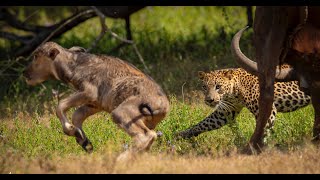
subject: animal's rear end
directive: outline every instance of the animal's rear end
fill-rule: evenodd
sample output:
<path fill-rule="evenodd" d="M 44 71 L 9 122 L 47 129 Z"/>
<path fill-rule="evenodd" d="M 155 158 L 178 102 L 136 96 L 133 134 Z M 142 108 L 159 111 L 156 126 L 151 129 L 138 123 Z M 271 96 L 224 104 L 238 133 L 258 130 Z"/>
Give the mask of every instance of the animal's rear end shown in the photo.
<path fill-rule="evenodd" d="M 128 158 L 128 154 L 149 150 L 152 144 L 157 137 L 157 135 L 154 129 L 158 123 L 162 121 L 168 112 L 169 110 L 169 101 L 165 95 L 150 95 L 146 96 L 133 96 L 129 98 L 112 111 L 112 117 L 115 123 L 129 134 L 133 139 L 133 145 L 129 152 L 131 153 L 126 152 L 119 156 L 120 159 L 124 158 Z"/>

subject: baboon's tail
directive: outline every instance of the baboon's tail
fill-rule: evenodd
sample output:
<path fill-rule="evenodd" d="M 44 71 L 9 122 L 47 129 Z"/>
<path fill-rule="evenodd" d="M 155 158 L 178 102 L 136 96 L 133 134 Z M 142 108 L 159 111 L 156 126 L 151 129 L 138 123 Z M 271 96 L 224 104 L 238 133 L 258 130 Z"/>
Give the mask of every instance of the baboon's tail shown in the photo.
<path fill-rule="evenodd" d="M 169 110 L 169 103 L 166 98 L 160 99 L 162 98 L 153 101 L 149 101 L 149 102 L 144 101 L 144 103 L 140 103 L 139 107 L 139 111 L 145 116 L 157 116 L 161 114 L 165 115 Z"/>

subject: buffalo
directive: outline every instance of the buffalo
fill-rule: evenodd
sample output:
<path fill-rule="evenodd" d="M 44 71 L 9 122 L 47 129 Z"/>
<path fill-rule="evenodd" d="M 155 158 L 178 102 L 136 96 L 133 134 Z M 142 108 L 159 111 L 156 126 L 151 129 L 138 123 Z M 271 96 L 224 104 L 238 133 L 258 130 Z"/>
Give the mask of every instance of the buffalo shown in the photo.
<path fill-rule="evenodd" d="M 231 45 L 231 49 L 235 57 L 238 64 L 247 71 L 258 76 L 260 88 L 259 107 L 264 107 L 259 109 L 259 113 L 254 132 L 249 142 L 249 146 L 259 152 L 263 146 L 263 133 L 268 119 L 270 115 L 274 96 L 274 81 L 286 81 L 295 80 L 299 81 L 301 90 L 311 95 L 313 108 L 315 113 L 313 132 L 313 141 L 319 142 L 320 138 L 320 58 L 320 22 L 318 19 L 320 16 L 320 7 L 304 6 L 294 6 L 266 7 L 262 6 L 256 8 L 253 30 L 253 44 L 255 48 L 255 62 L 247 57 L 241 52 L 239 44 L 240 39 L 243 32 L 246 28 L 239 31 L 233 38 Z M 287 63 L 290 66 L 280 66 Z"/>

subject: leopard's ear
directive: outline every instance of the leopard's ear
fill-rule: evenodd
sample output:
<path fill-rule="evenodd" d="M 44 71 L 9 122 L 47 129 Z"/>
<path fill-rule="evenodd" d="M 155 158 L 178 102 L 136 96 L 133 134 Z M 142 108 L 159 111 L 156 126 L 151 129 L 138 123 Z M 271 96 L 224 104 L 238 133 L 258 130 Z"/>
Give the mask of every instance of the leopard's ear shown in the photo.
<path fill-rule="evenodd" d="M 198 71 L 198 78 L 201 80 L 203 80 L 206 74 L 206 73 L 202 71 Z"/>
<path fill-rule="evenodd" d="M 232 76 L 233 72 L 231 71 L 226 71 L 224 74 L 227 79 L 230 80 L 232 79 Z"/>

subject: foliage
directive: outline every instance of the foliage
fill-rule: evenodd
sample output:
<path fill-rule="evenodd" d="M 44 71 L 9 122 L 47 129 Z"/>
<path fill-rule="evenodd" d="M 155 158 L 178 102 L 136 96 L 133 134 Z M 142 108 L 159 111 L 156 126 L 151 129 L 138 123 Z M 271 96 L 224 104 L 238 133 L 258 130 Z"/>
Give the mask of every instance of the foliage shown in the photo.
<path fill-rule="evenodd" d="M 201 156 L 206 155 L 214 157 L 240 149 L 245 146 L 254 131 L 255 120 L 246 108 L 240 113 L 235 122 L 218 130 L 208 132 L 187 140 L 176 140 L 174 134 L 197 123 L 211 113 L 212 109 L 203 104 L 203 95 L 199 92 L 197 70 L 206 71 L 237 66 L 230 52 L 230 42 L 234 33 L 246 25 L 245 7 L 148 7 L 131 16 L 133 37 L 147 65 L 151 71 L 150 75 L 164 88 L 170 98 L 171 110 L 166 119 L 155 128 L 163 134 L 155 143 L 151 149 L 154 154 L 159 152 Z M 57 90 L 61 93 L 69 94 L 71 90 L 61 83 L 56 81 L 49 81 L 34 87 L 27 86 L 22 76 L 23 65 L 11 69 L 13 63 L 19 63 L 31 60 L 28 59 L 9 59 L 0 61 L 0 79 L 1 83 L 0 107 L 1 111 L 0 116 L 0 154 L 13 151 L 28 157 L 42 156 L 50 158 L 53 153 L 63 157 L 72 154 L 78 155 L 85 153 L 72 137 L 64 135 L 59 121 L 55 114 L 57 100 L 52 90 Z M 313 108 L 309 106 L 291 113 L 284 114 L 278 113 L 275 125 L 275 131 L 269 139 L 269 146 L 284 150 L 297 148 L 305 139 L 310 140 L 312 131 Z M 94 145 L 95 153 L 103 152 L 107 149 L 116 152 L 121 152 L 131 141 L 130 137 L 116 126 L 110 119 L 109 115 L 105 113 L 100 113 L 89 118 L 84 124 L 84 130 Z M 100 24 L 96 17 L 78 26 L 55 41 L 67 48 L 75 45 L 87 48 L 100 32 Z M 131 46 L 126 46 L 117 51 L 110 54 L 126 60 L 143 70 L 143 66 Z M 100 42 L 93 53 L 106 53 L 119 43 L 108 34 Z M 107 25 L 120 36 L 125 37 L 124 24 L 123 20 L 106 19 Z M 252 58 L 251 30 L 241 40 L 241 48 L 248 56 Z M 10 69 L 12 73 L 17 78 L 13 81 L 2 73 L 5 68 Z M 6 42 L 0 41 L 0 46 L 11 46 Z M 69 111 L 69 118 L 74 110 Z"/>
<path fill-rule="evenodd" d="M 229 45 L 232 37 L 235 32 L 246 25 L 245 7 L 225 7 L 224 9 L 220 7 L 187 7 L 148 7 L 132 15 L 131 20 L 131 24 L 133 37 L 147 65 L 151 71 L 150 74 L 156 81 L 160 83 L 167 93 L 181 95 L 181 88 L 184 83 L 184 91 L 193 90 L 197 84 L 196 76 L 198 70 L 209 70 L 227 67 L 234 67 L 235 63 L 230 53 Z M 60 38 L 55 40 L 63 46 L 67 48 L 76 45 L 88 48 L 96 37 L 100 32 L 100 23 L 98 18 L 93 18 L 78 26 L 66 33 Z M 34 88 L 25 87 L 23 79 L 9 78 L 0 74 L 0 80 L 5 84 L 2 90 L 0 97 L 8 96 L 13 97 L 17 90 L 12 89 L 12 83 L 26 93 L 34 93 Z M 116 56 L 128 61 L 143 70 L 142 64 L 139 60 L 132 46 L 126 46 L 117 51 L 108 55 Z M 93 53 L 107 53 L 119 43 L 116 39 L 112 38 L 110 35 L 106 35 L 100 42 Z M 123 20 L 119 19 L 111 19 L 107 18 L 106 21 L 108 26 L 115 32 L 125 38 L 125 24 Z M 247 34 L 243 40 L 243 47 L 244 53 L 251 49 Z M 23 69 L 23 65 L 10 72 L 10 76 L 19 77 Z M 20 59 L 16 63 L 26 64 L 31 59 Z M 7 61 L 3 60 L 0 63 L 0 67 L 4 67 Z M 9 45 L 5 43 L 2 45 Z"/>
<path fill-rule="evenodd" d="M 215 157 L 236 150 L 241 150 L 249 140 L 254 130 L 255 122 L 253 115 L 245 108 L 234 121 L 220 129 L 202 133 L 196 138 L 176 140 L 175 133 L 186 129 L 199 122 L 211 113 L 212 109 L 207 106 L 203 103 L 197 103 L 189 104 L 178 101 L 174 96 L 170 96 L 171 110 L 167 117 L 157 126 L 156 131 L 161 132 L 162 136 L 159 137 L 153 146 L 151 152 L 158 153 L 176 153 L 180 155 L 203 155 Z M 81 147 L 77 144 L 74 137 L 70 137 L 64 134 L 59 120 L 54 114 L 50 113 L 43 115 L 35 113 L 31 116 L 23 113 L 18 113 L 9 118 L 2 119 L 0 125 L 0 141 L 3 145 L 0 151 L 15 150 L 28 157 L 32 157 L 42 155 L 48 155 L 57 153 L 61 156 L 72 154 L 85 154 Z M 295 149 L 306 141 L 310 141 L 312 134 L 313 117 L 308 115 L 313 114 L 312 106 L 308 106 L 291 113 L 278 113 L 275 124 L 274 131 L 268 139 L 268 146 L 285 150 Z M 131 142 L 131 138 L 114 124 L 109 114 L 102 112 L 88 118 L 83 125 L 84 130 L 94 146 L 94 152 L 98 153 L 108 149 L 117 152 L 122 152 Z M 67 114 L 71 117 L 73 109 Z"/>

